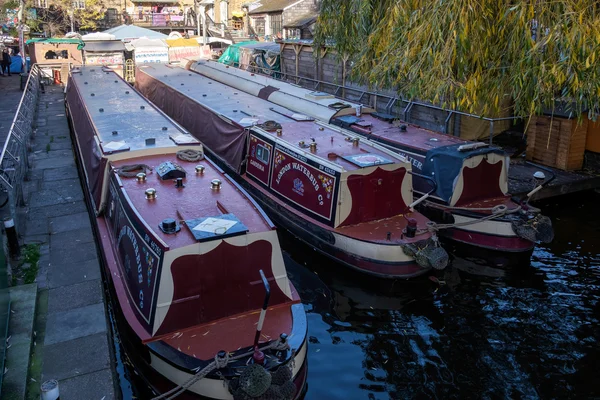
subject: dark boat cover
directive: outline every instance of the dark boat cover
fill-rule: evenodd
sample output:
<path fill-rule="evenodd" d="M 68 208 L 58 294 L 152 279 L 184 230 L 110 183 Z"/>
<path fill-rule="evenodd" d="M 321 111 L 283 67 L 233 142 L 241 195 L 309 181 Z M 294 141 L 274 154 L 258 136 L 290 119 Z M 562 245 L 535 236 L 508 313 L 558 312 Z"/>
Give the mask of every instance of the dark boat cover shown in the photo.
<path fill-rule="evenodd" d="M 505 154 L 504 151 L 498 148 L 483 148 L 459 152 L 458 148 L 463 144 L 455 144 L 457 145 L 444 146 L 429 150 L 426 154 L 426 158 L 423 164 L 423 174 L 432 178 L 436 181 L 437 187 L 436 194 L 445 201 L 449 202 L 453 194 L 455 181 L 460 172 L 465 160 L 474 156 L 493 153 L 500 154 Z"/>

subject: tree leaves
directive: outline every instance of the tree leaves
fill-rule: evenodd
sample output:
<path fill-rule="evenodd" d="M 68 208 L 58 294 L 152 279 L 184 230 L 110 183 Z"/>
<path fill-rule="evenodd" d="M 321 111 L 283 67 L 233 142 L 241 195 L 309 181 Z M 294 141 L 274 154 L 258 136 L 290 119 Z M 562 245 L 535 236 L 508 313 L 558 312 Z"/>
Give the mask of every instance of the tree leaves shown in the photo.
<path fill-rule="evenodd" d="M 572 101 L 577 113 L 589 108 L 593 118 L 598 110 L 600 87 L 600 4 L 587 0 L 439 0 L 323 0 L 315 38 L 316 45 L 333 45 L 340 55 L 350 55 L 354 62 L 351 79 L 377 88 L 390 87 L 397 89 L 400 95 L 408 99 L 417 98 L 473 113 L 481 113 L 493 116 L 499 114 L 509 98 L 513 103 L 514 115 L 526 116 L 554 106 L 556 100 Z"/>

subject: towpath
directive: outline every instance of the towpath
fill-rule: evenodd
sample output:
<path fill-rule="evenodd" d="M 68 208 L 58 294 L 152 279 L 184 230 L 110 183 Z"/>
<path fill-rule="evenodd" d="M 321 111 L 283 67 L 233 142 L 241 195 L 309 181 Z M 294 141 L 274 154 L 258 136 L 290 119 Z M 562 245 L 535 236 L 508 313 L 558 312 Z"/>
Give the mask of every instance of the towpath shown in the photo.
<path fill-rule="evenodd" d="M 39 398 L 39 384 L 50 379 L 58 379 L 61 400 L 102 399 L 107 400 L 118 398 L 111 331 L 105 304 L 102 276 L 98 253 L 76 166 L 68 124 L 65 114 L 63 87 L 50 85 L 40 97 L 37 118 L 37 128 L 32 137 L 30 180 L 23 183 L 26 203 L 24 214 L 25 227 L 22 233 L 25 244 L 38 244 L 41 254 L 37 279 L 38 297 L 34 341 L 29 371 L 28 398 Z M 7 116 L 13 103 L 12 97 L 1 96 L 0 106 Z M 1 78 L 7 87 L 4 93 L 11 93 L 13 83 L 18 91 L 19 78 Z M 4 129 L 6 115 L 0 128 Z"/>

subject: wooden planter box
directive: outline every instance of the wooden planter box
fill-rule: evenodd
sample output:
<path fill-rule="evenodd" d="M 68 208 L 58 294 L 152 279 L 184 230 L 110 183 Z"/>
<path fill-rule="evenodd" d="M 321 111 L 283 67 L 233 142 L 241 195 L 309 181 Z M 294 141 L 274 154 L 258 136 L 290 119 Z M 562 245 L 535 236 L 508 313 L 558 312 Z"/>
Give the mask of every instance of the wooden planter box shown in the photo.
<path fill-rule="evenodd" d="M 580 124 L 577 119 L 569 119 L 557 117 L 543 116 L 534 116 L 530 122 L 527 131 L 527 159 L 534 162 L 564 170 L 577 170 L 583 167 L 584 156 L 589 120 L 584 117 Z"/>

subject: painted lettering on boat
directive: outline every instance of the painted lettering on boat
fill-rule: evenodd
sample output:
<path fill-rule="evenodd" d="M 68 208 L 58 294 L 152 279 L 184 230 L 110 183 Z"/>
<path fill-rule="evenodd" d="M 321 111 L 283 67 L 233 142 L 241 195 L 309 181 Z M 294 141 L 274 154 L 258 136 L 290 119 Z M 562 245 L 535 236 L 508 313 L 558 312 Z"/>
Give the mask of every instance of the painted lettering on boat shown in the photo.
<path fill-rule="evenodd" d="M 301 157 L 288 149 L 276 147 L 273 160 L 273 177 L 271 183 L 271 189 L 296 205 L 330 221 L 333 213 L 333 199 L 336 186 L 336 175 L 327 173 L 320 165 L 314 166 L 302 161 Z"/>
<path fill-rule="evenodd" d="M 422 171 L 423 167 L 423 161 L 415 158 L 402 151 L 396 150 L 397 153 L 404 157 L 416 168 Z"/>
<path fill-rule="evenodd" d="M 262 165 L 258 162 L 252 159 L 251 158 L 250 163 L 251 165 L 263 172 L 265 171 L 265 169 L 263 165 Z"/>
<path fill-rule="evenodd" d="M 120 260 L 123 270 L 123 277 L 129 297 L 137 312 L 138 320 L 149 327 L 151 324 L 157 287 L 157 277 L 161 261 L 161 255 L 165 252 L 150 236 L 128 211 L 113 185 L 111 185 L 110 190 L 111 201 L 115 206 L 115 210 L 110 215 L 108 220 L 112 226 Z"/>

